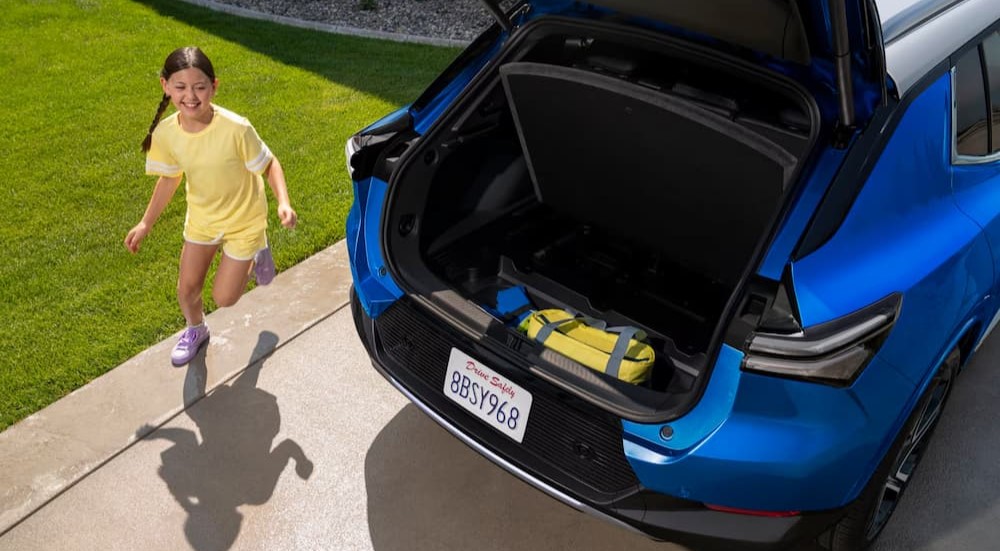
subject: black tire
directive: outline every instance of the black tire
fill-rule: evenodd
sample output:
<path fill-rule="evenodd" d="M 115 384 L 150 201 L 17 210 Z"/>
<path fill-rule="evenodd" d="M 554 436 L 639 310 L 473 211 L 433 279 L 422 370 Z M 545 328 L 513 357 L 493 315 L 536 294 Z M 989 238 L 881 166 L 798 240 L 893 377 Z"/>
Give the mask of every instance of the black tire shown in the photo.
<path fill-rule="evenodd" d="M 830 551 L 863 551 L 871 545 L 887 524 L 913 475 L 925 451 L 952 389 L 954 378 L 960 366 L 960 351 L 957 347 L 949 355 L 934 377 L 887 454 L 857 500 L 850 507 L 847 513 L 831 530 Z"/>

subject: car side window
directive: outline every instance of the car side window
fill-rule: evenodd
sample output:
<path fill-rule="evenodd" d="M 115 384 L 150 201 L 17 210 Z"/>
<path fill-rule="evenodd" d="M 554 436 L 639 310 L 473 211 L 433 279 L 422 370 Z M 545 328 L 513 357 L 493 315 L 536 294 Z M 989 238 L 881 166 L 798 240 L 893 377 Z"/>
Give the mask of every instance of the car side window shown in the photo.
<path fill-rule="evenodd" d="M 990 92 L 991 112 L 992 142 L 991 153 L 1000 152 L 1000 30 L 989 36 L 983 43 L 983 54 L 986 65 Z"/>
<path fill-rule="evenodd" d="M 986 96 L 986 87 L 980 53 L 980 48 L 976 47 L 968 51 L 960 58 L 955 67 L 956 139 L 957 153 L 962 156 L 984 156 L 989 154 L 989 125 L 987 124 L 989 107 Z"/>

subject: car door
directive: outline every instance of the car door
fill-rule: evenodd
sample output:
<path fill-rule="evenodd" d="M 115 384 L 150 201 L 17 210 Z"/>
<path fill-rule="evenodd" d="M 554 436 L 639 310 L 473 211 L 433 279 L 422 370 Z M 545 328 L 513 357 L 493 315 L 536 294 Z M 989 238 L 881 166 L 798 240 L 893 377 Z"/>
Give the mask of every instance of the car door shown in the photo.
<path fill-rule="evenodd" d="M 1000 280 L 1000 34 L 995 25 L 993 31 L 977 44 L 955 57 L 952 82 L 952 182 L 955 198 L 960 208 L 983 228 L 993 254 L 995 289 Z"/>

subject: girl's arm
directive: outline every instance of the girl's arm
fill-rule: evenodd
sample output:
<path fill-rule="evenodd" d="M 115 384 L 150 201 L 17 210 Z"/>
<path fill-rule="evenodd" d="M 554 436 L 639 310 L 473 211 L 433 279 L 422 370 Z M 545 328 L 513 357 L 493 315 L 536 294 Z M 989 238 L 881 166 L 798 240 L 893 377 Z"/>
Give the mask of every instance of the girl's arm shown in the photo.
<path fill-rule="evenodd" d="M 294 228 L 297 222 L 297 214 L 291 207 L 286 184 L 284 173 L 280 163 L 277 157 L 272 157 L 272 159 L 266 173 L 266 178 L 277 200 L 277 213 L 282 225 L 287 228 Z"/>
<path fill-rule="evenodd" d="M 125 247 L 133 253 L 138 252 L 141 241 L 146 237 L 160 215 L 169 203 L 180 183 L 182 177 L 165 177 L 161 176 L 157 181 L 151 198 L 141 221 L 129 231 L 124 241 Z"/>

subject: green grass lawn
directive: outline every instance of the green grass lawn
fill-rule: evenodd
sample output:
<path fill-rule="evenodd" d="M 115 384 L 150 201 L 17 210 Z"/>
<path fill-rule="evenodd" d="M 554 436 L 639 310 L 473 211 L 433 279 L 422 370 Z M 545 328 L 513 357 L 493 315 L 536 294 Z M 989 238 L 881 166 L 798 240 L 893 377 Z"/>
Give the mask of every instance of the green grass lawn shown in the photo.
<path fill-rule="evenodd" d="M 139 148 L 161 95 L 157 75 L 167 53 L 180 46 L 198 45 L 210 56 L 221 84 L 215 103 L 248 117 L 283 164 L 300 227 L 291 231 L 279 229 L 272 200 L 270 236 L 278 269 L 285 269 L 342 238 L 352 192 L 344 166 L 343 143 L 353 132 L 417 96 L 456 54 L 458 50 L 343 37 L 239 18 L 168 0 L 0 0 L 0 74 L 2 78 L 0 140 L 0 247 L 0 308 L 3 324 L 0 340 L 0 431 L 67 394 L 183 327 L 174 293 L 184 211 L 183 191 L 179 191 L 135 257 L 121 245 L 126 232 L 140 219 L 156 179 L 144 175 L 144 157 Z"/>

